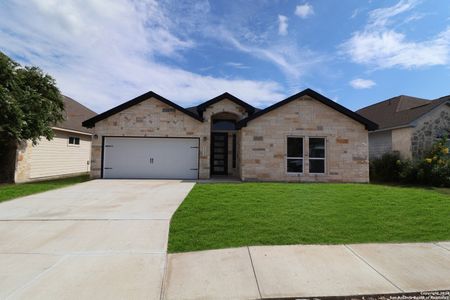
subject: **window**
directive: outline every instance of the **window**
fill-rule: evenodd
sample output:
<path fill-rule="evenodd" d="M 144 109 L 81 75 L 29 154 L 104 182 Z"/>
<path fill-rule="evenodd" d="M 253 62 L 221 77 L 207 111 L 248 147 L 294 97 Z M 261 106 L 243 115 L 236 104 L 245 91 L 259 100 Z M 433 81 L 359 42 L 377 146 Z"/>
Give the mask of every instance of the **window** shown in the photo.
<path fill-rule="evenodd" d="M 69 145 L 79 145 L 80 143 L 80 138 L 78 137 L 69 137 Z"/>
<path fill-rule="evenodd" d="M 213 120 L 212 130 L 236 130 L 236 122 L 233 120 L 222 120 L 216 119 L 218 120 Z"/>
<path fill-rule="evenodd" d="M 325 173 L 325 139 L 323 138 L 309 138 L 309 173 Z"/>
<path fill-rule="evenodd" d="M 287 172 L 290 173 L 303 173 L 303 138 L 297 137 L 288 137 L 287 140 Z"/>

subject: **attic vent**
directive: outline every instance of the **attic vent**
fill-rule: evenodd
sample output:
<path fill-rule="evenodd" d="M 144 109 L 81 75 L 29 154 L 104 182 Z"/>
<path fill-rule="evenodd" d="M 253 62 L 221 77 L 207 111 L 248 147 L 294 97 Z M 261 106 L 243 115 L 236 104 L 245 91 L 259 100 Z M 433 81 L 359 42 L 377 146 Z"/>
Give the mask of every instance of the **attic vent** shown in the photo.
<path fill-rule="evenodd" d="M 162 112 L 175 112 L 175 109 L 173 108 L 164 108 L 163 107 Z"/>

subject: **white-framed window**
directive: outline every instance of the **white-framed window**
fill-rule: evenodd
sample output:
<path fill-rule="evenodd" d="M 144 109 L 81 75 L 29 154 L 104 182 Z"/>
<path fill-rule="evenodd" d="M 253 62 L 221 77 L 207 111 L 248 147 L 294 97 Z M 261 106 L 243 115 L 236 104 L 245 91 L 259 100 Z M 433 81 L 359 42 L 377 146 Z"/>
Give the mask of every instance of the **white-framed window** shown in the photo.
<path fill-rule="evenodd" d="M 68 145 L 75 146 L 81 145 L 80 144 L 80 138 L 78 137 L 69 136 L 68 141 Z"/>
<path fill-rule="evenodd" d="M 324 174 L 326 166 L 326 142 L 325 138 L 321 137 L 309 137 L 309 174 Z"/>
<path fill-rule="evenodd" d="M 286 159 L 287 173 L 294 173 L 299 174 L 303 173 L 304 150 L 303 143 L 304 140 L 303 137 L 287 137 L 287 154 Z"/>

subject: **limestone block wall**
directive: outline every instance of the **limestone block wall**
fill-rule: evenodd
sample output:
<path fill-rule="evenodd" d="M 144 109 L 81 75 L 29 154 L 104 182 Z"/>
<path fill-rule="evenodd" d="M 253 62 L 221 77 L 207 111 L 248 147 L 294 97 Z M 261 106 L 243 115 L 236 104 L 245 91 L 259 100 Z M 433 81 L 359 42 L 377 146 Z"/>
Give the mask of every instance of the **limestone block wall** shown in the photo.
<path fill-rule="evenodd" d="M 225 99 L 221 100 L 221 101 L 209 106 L 205 111 L 203 114 L 206 123 L 207 122 L 211 125 L 211 120 L 214 115 L 217 114 L 225 112 L 227 113 L 231 113 L 237 116 L 239 121 L 247 116 L 247 114 L 244 108 L 237 104 L 227 99 Z"/>
<path fill-rule="evenodd" d="M 208 128 L 211 129 L 212 127 L 212 121 L 215 115 L 226 112 L 227 113 L 231 113 L 235 115 L 237 121 L 238 121 L 248 116 L 248 115 L 244 108 L 237 104 L 227 99 L 224 99 L 212 105 L 207 108 L 203 114 L 205 121 L 203 122 L 207 123 Z M 236 161 L 236 168 L 232 168 L 232 145 L 233 133 L 229 132 L 228 135 L 228 175 L 235 176 L 239 176 L 240 170 L 239 171 L 240 162 L 239 143 L 240 141 L 238 132 L 236 135 L 237 150 Z"/>
<path fill-rule="evenodd" d="M 151 98 L 96 123 L 94 129 L 94 136 L 92 143 L 91 178 L 101 178 L 102 137 L 107 136 L 132 136 L 165 137 L 198 137 L 200 140 L 200 162 L 199 177 L 206 180 L 210 175 L 210 146 L 211 116 L 218 113 L 225 112 L 235 113 L 242 118 L 245 113 L 244 109 L 233 102 L 226 99 L 208 107 L 203 114 L 204 122 L 199 121 L 154 98 Z"/>
<path fill-rule="evenodd" d="M 30 176 L 31 168 L 30 162 L 33 149 L 31 141 L 27 140 L 20 143 L 18 146 L 16 153 L 16 161 L 14 181 L 18 183 L 29 181 Z"/>
<path fill-rule="evenodd" d="M 450 105 L 443 104 L 425 115 L 416 122 L 415 127 L 412 133 L 412 137 L 411 154 L 413 159 L 420 159 L 428 152 L 435 141 L 441 136 L 450 134 Z"/>
<path fill-rule="evenodd" d="M 241 129 L 241 141 L 240 145 L 241 161 L 241 180 L 283 181 L 304 182 L 320 181 L 329 182 L 369 182 L 368 141 L 368 132 L 362 124 L 313 99 L 308 96 L 304 96 L 251 121 Z M 307 137 L 324 137 L 326 141 L 326 159 L 325 174 L 309 174 L 309 164 L 306 150 L 304 160 L 304 174 L 288 174 L 286 165 L 287 145 L 287 138 L 290 136 L 304 137 L 304 150 L 309 148 Z"/>

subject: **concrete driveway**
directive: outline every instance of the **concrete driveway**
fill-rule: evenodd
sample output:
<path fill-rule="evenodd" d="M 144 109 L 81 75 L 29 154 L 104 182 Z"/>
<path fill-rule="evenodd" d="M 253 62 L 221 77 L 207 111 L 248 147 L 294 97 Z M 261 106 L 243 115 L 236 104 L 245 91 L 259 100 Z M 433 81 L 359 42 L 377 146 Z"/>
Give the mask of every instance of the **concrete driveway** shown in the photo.
<path fill-rule="evenodd" d="M 158 180 L 96 180 L 69 187 L 17 199 L 0 204 L 0 298 L 21 299 L 78 299 L 82 298 L 97 299 L 159 299 L 166 258 L 167 239 L 170 218 L 179 205 L 194 185 L 193 182 Z"/>

